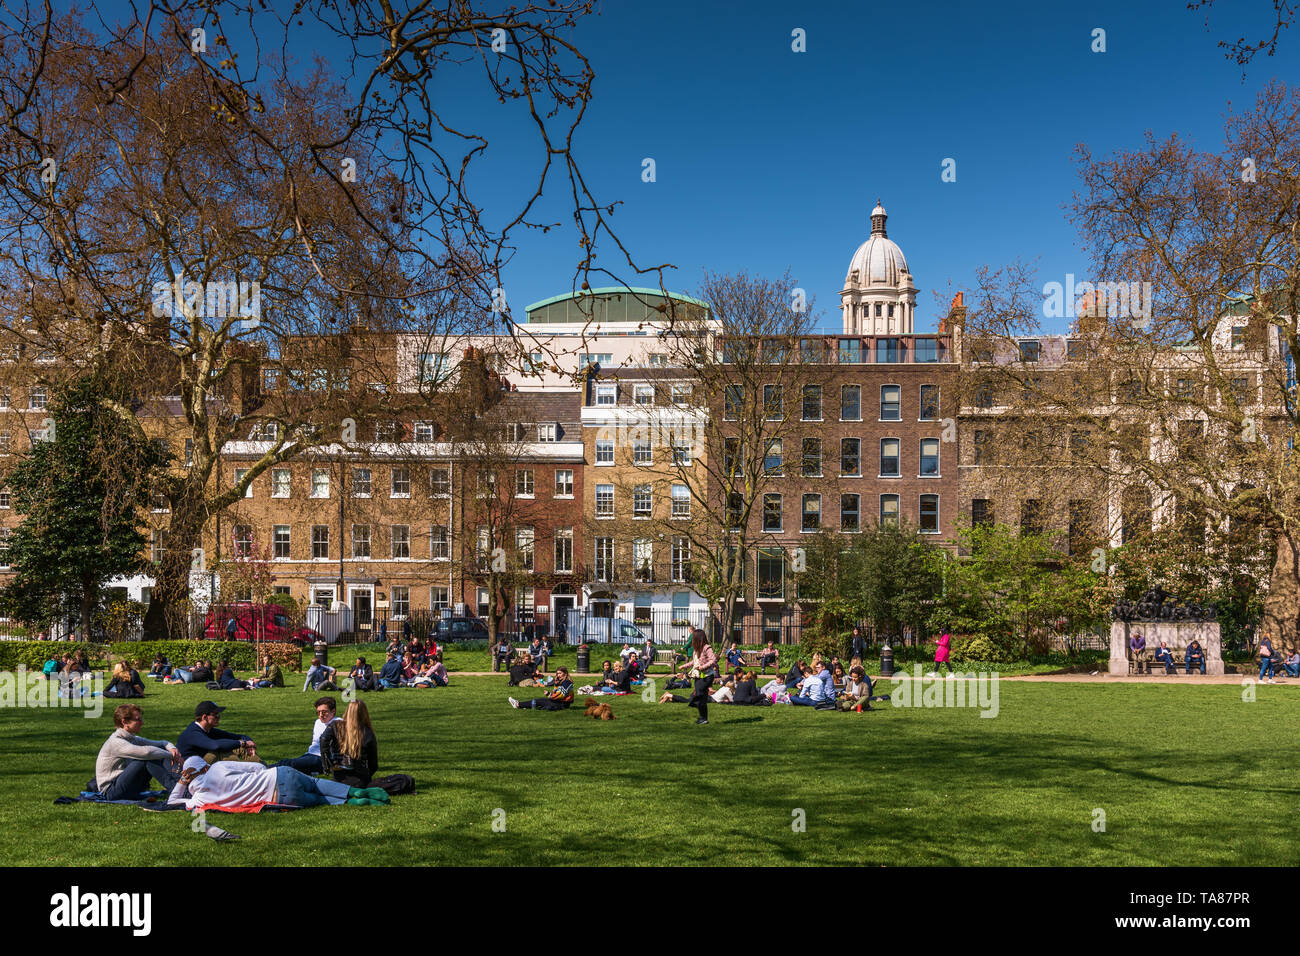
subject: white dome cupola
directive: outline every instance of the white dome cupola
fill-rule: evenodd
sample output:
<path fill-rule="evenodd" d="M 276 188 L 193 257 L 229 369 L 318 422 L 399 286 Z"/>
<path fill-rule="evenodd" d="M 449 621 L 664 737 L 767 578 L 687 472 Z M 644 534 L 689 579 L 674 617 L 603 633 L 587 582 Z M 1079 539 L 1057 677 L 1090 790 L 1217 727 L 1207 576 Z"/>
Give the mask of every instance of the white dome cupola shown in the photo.
<path fill-rule="evenodd" d="M 841 296 L 845 334 L 908 334 L 913 332 L 916 291 L 906 260 L 899 246 L 887 237 L 886 223 L 888 215 L 879 200 L 871 212 L 871 232 L 869 238 L 858 247 L 851 260 Z"/>

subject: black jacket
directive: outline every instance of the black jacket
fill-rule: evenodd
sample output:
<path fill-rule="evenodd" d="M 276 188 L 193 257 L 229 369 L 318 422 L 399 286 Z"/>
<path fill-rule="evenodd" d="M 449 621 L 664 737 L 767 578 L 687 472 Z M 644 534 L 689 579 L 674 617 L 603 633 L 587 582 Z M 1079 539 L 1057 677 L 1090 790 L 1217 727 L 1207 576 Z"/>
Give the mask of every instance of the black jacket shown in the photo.
<path fill-rule="evenodd" d="M 359 758 L 355 761 L 341 750 L 335 731 L 343 724 L 342 720 L 331 722 L 321 736 L 320 745 L 323 764 L 328 771 L 332 772 L 334 780 L 358 787 L 367 787 L 378 769 L 377 740 L 372 730 L 367 729 L 364 734 Z"/>
<path fill-rule="evenodd" d="M 739 705 L 746 705 L 758 703 L 762 698 L 756 686 L 756 681 L 751 680 L 739 681 L 735 687 L 734 694 L 733 703 Z"/>
<path fill-rule="evenodd" d="M 206 733 L 196 722 L 192 722 L 182 733 L 177 741 L 177 747 L 183 759 L 193 756 L 203 756 L 210 752 L 220 754 L 235 750 L 241 743 L 249 738 L 218 729 Z"/>

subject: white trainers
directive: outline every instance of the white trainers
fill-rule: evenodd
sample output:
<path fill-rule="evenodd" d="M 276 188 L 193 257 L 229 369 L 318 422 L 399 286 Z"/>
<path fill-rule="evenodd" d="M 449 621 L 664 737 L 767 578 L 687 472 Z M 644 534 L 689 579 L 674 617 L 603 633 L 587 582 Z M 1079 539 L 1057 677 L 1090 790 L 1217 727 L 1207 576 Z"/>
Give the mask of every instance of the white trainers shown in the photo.
<path fill-rule="evenodd" d="M 511 706 L 514 708 L 518 709 L 520 705 L 519 701 L 513 697 L 509 697 L 508 699 Z"/>
<path fill-rule="evenodd" d="M 926 674 L 925 676 L 929 678 L 937 678 L 938 676 L 937 672 L 933 671 Z"/>
<path fill-rule="evenodd" d="M 947 674 L 945 679 L 955 679 L 955 674 L 952 672 L 950 672 Z"/>

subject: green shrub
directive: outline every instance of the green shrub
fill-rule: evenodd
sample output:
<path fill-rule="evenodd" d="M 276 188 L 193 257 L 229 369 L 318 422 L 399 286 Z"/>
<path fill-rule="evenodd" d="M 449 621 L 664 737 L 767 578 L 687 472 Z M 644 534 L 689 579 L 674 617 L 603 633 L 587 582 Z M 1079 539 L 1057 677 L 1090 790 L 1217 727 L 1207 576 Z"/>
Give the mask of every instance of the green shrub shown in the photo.
<path fill-rule="evenodd" d="M 954 638 L 951 643 L 951 655 L 955 663 L 969 663 L 978 662 L 1003 664 L 1010 663 L 1015 659 L 1009 650 L 987 636 L 980 635 L 972 637 Z M 929 657 L 933 661 L 933 652 Z"/>
<path fill-rule="evenodd" d="M 63 654 L 84 650 L 92 667 L 97 669 L 106 667 L 109 659 L 109 645 L 77 642 L 31 641 L 2 641 L 0 645 L 0 670 L 12 671 L 22 666 L 30 670 L 40 670 L 51 656 L 57 655 L 61 658 Z"/>

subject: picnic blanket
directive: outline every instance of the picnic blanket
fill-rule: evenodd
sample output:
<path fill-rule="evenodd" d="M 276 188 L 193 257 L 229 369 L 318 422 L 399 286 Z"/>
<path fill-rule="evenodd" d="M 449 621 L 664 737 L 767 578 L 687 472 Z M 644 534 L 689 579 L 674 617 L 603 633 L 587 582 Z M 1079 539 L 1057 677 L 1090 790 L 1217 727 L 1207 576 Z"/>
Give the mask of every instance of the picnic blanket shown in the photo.
<path fill-rule="evenodd" d="M 82 791 L 75 797 L 61 796 L 54 799 L 53 803 L 57 805 L 65 805 L 83 802 L 111 805 L 130 805 L 153 811 L 188 810 L 184 803 L 169 803 L 159 797 L 166 797 L 161 791 L 151 791 L 152 797 L 142 794 L 140 799 L 107 800 L 100 793 L 92 791 Z M 265 811 L 274 812 L 286 812 L 303 808 L 297 806 L 269 803 L 246 807 L 225 808 L 213 805 L 202 808 L 205 812 L 224 812 L 257 813 Z"/>

